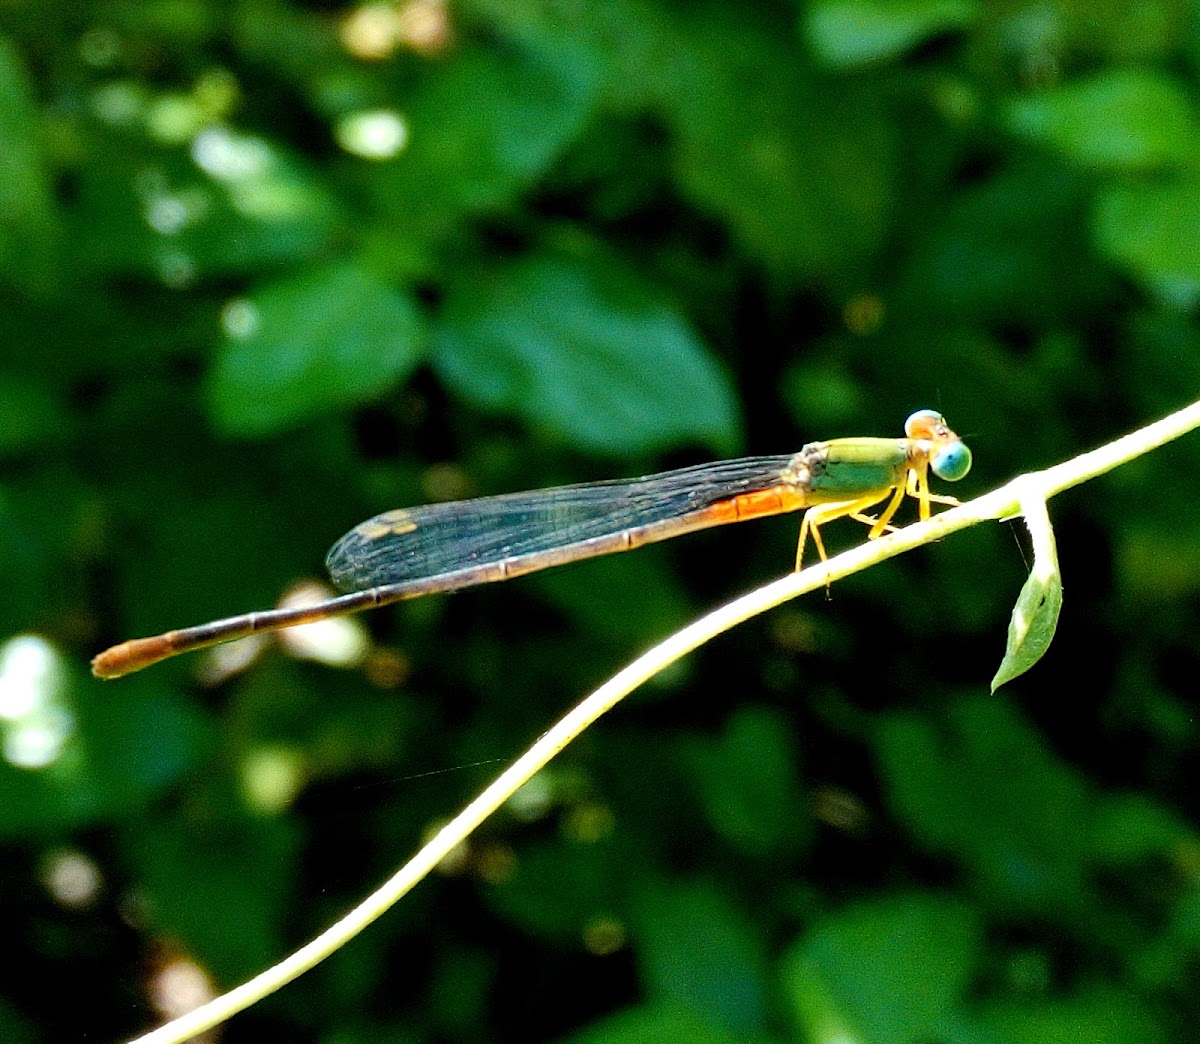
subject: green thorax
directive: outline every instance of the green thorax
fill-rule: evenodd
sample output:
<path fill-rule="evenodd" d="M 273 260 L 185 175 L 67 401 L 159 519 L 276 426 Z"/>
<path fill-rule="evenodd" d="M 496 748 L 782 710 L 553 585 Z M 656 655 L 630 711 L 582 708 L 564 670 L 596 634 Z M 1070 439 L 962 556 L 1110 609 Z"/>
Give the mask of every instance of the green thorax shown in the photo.
<path fill-rule="evenodd" d="M 808 489 L 811 502 L 832 502 L 855 499 L 877 492 L 881 495 L 904 482 L 910 462 L 911 440 L 861 437 L 840 439 L 809 444 L 800 453 L 809 469 Z"/>

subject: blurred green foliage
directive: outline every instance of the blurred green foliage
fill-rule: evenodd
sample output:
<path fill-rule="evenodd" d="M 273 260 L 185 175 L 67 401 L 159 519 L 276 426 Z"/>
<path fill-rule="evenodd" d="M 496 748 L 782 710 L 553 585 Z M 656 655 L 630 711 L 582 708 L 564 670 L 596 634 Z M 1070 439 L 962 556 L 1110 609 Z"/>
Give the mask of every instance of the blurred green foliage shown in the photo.
<path fill-rule="evenodd" d="M 1188 401 L 1200 390 L 1200 17 L 1176 0 L 762 0 L 744 5 L 664 0 L 404 0 L 357 5 L 317 0 L 10 0 L 0 10 L 0 647 L 0 876 L 11 970 L 0 989 L 0 1040 L 116 1040 L 164 1019 L 186 982 L 225 988 L 277 959 L 343 913 L 582 693 L 680 622 L 790 565 L 795 519 L 740 526 L 452 597 L 413 601 L 361 620 L 367 656 L 353 667 L 314 663 L 280 640 L 239 668 L 197 654 L 108 685 L 89 678 L 87 659 L 109 642 L 275 603 L 294 582 L 318 577 L 325 547 L 361 518 L 404 504 L 634 474 L 735 453 L 784 453 L 818 437 L 896 434 L 912 409 L 941 408 L 976 452 L 962 496 L 1084 450 Z M 448 865 L 356 943 L 225 1030 L 224 1041 L 863 1042 L 867 1044 L 1134 1044 L 1191 1039 L 1200 1016 L 1200 843 L 1195 700 L 1200 624 L 1200 442 L 1191 438 L 1052 502 L 1065 583 L 1064 615 L 1047 658 L 994 696 L 986 694 L 1025 569 L 1021 528 L 982 528 L 880 567 L 729 634 L 647 687 L 566 753 Z M 864 535 L 847 522 L 826 537 L 842 547 Z"/>

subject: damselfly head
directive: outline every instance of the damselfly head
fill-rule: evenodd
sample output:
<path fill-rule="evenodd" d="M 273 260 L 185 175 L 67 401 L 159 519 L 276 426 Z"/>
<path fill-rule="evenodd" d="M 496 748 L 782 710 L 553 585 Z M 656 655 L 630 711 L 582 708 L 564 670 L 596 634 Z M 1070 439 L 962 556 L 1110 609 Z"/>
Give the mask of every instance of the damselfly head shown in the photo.
<path fill-rule="evenodd" d="M 949 428 L 943 416 L 938 412 L 926 409 L 915 412 L 908 417 L 905 423 L 905 431 L 908 438 L 913 439 L 925 439 L 935 441 L 944 441 L 950 438 L 957 438 Z"/>
<path fill-rule="evenodd" d="M 909 416 L 904 427 L 908 438 L 928 441 L 934 445 L 930 458 L 930 469 L 940 478 L 947 481 L 958 481 L 969 472 L 972 462 L 971 451 L 948 426 L 943 416 L 932 410 L 920 410 Z"/>

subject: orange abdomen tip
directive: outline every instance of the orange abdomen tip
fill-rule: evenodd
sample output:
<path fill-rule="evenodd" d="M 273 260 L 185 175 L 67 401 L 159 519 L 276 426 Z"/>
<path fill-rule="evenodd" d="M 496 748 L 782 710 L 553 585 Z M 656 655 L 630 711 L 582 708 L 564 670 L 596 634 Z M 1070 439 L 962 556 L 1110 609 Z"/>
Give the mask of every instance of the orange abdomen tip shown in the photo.
<path fill-rule="evenodd" d="M 175 652 L 166 634 L 149 638 L 142 638 L 130 640 L 104 650 L 92 659 L 92 672 L 95 677 L 106 679 L 114 679 L 135 672 L 169 657 Z"/>

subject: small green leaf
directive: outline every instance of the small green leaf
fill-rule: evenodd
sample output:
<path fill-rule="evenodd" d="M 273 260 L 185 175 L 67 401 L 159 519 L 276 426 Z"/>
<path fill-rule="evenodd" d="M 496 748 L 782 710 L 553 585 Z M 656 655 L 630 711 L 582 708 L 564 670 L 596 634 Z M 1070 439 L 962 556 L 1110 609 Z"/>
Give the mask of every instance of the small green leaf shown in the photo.
<path fill-rule="evenodd" d="M 1023 587 L 1011 616 L 1005 656 L 990 685 L 993 691 L 1029 670 L 1045 653 L 1053 638 L 1062 604 L 1062 590 L 1061 577 L 1056 573 L 1044 578 L 1035 572 L 1030 575 Z"/>
<path fill-rule="evenodd" d="M 979 5 L 972 0 L 819 0 L 809 8 L 805 22 L 806 34 L 814 51 L 821 60 L 833 67 L 847 67 L 896 57 L 935 34 L 967 27 L 979 13 Z"/>
<path fill-rule="evenodd" d="M 1108 71 L 1037 94 L 1012 100 L 1007 108 L 1006 121 L 1012 132 L 1058 149 L 1077 162 L 1090 166 L 1126 169 L 1151 169 L 1195 158 L 1199 128 L 1189 97 L 1171 76 L 1133 68 Z"/>
<path fill-rule="evenodd" d="M 1032 500 L 1021 504 L 1032 537 L 1034 556 L 1033 568 L 1019 596 L 1011 617 L 1005 656 L 991 683 L 991 692 L 1027 671 L 1042 658 L 1053 639 L 1062 605 L 1062 584 L 1053 532 L 1043 500 Z"/>
<path fill-rule="evenodd" d="M 514 413 L 588 451 L 620 455 L 651 452 L 691 440 L 705 442 L 722 454 L 734 450 L 739 438 L 734 392 L 721 369 L 681 315 L 630 272 L 612 262 L 577 262 L 538 254 L 487 273 L 466 275 L 450 288 L 433 363 L 441 379 L 462 397 L 494 411 Z"/>
<path fill-rule="evenodd" d="M 415 304 L 407 294 L 384 283 L 354 263 L 342 262 L 267 284 L 246 299 L 226 306 L 225 318 L 226 335 L 217 358 L 209 389 L 209 403 L 215 426 L 228 435 L 265 436 L 328 410 L 368 401 L 386 394 L 418 363 L 423 342 L 423 325 Z"/>

